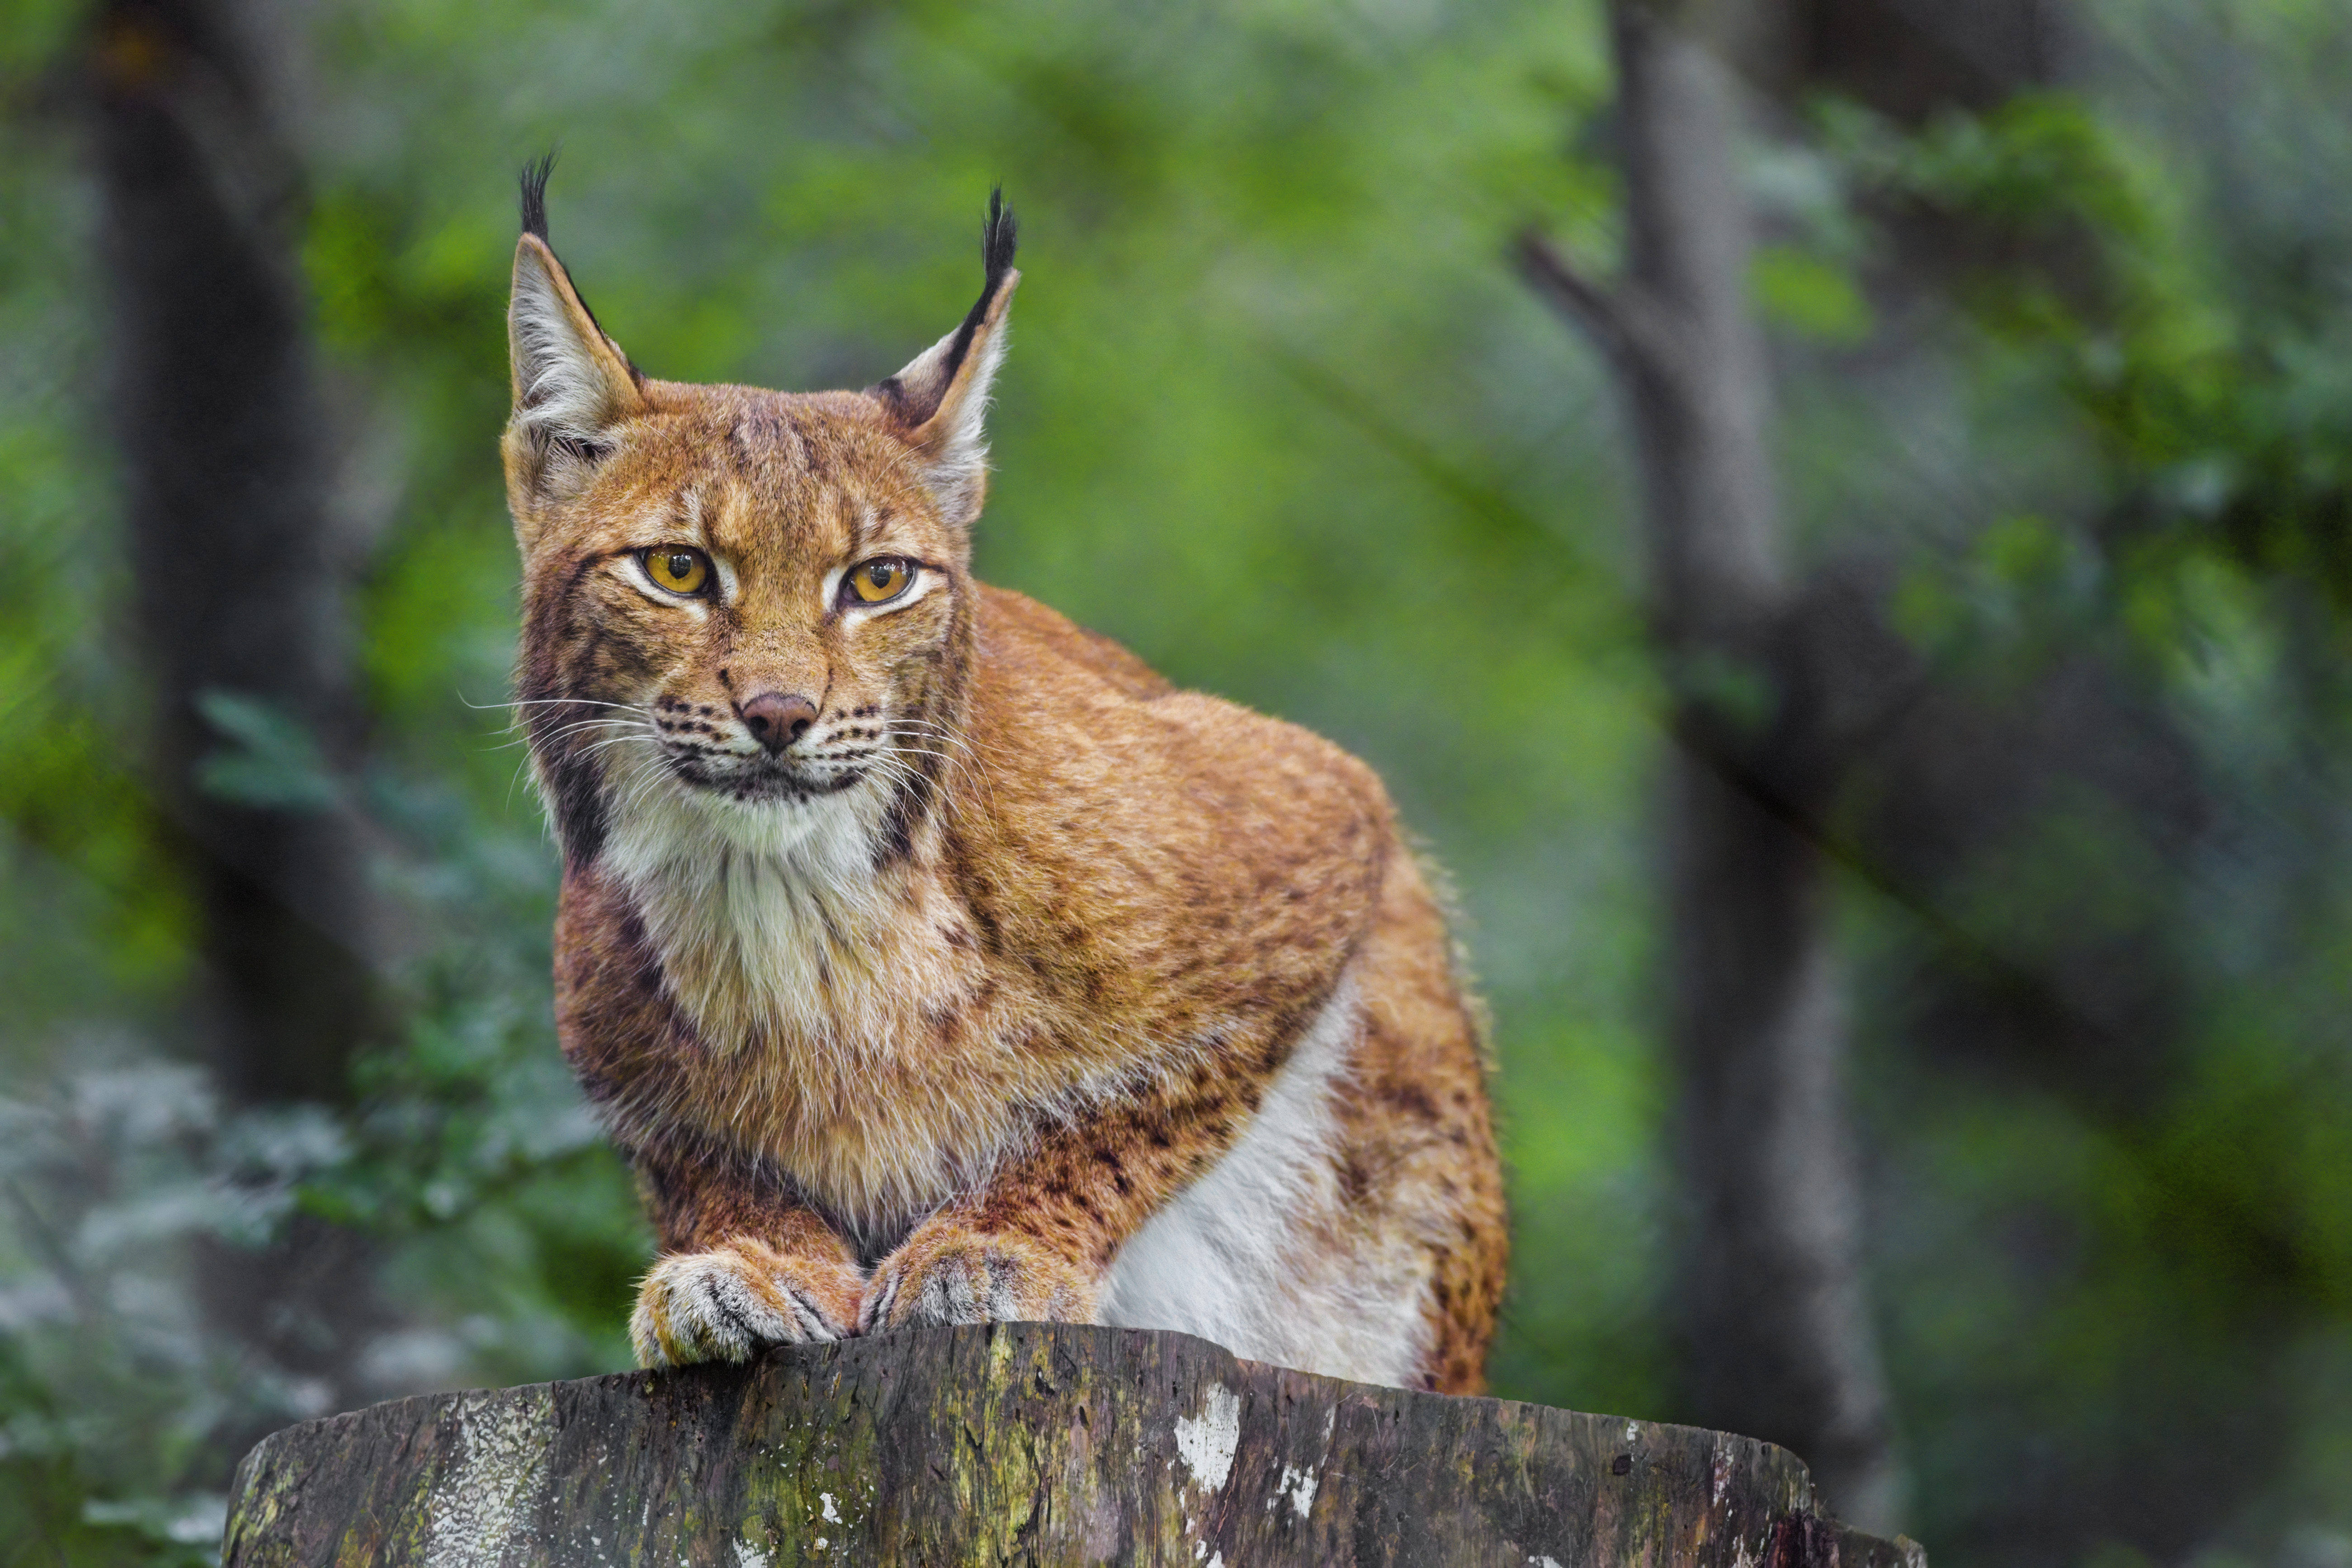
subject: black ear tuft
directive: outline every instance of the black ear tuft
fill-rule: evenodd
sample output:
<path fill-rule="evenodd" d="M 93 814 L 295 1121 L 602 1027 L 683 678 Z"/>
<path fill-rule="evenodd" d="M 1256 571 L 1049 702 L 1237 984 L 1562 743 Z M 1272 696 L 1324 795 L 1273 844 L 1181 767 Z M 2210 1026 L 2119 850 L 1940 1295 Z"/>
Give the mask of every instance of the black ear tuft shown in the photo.
<path fill-rule="evenodd" d="M 551 244 L 545 208 L 545 189 L 558 155 L 552 149 L 540 158 L 528 163 L 521 171 L 520 184 L 520 221 L 522 232 Z M 574 283 L 572 291 L 590 322 L 621 357 L 632 379 L 642 386 L 645 378 L 642 373 L 604 330 L 585 298 Z"/>
<path fill-rule="evenodd" d="M 541 157 L 526 163 L 520 174 L 520 226 L 523 233 L 537 237 L 544 242 L 550 238 L 544 202 L 546 186 L 556 160 L 556 153 L 551 150 Z"/>
<path fill-rule="evenodd" d="M 1017 221 L 1012 209 L 1004 204 L 1001 186 L 992 187 L 982 235 L 985 278 L 982 292 L 960 326 L 941 370 L 941 391 L 961 369 L 976 331 L 995 301 L 1012 268 L 1017 243 Z"/>
<path fill-rule="evenodd" d="M 1002 294 L 1013 268 L 1017 244 L 1017 221 L 1003 200 L 1001 185 L 992 188 L 982 235 L 982 257 L 985 272 L 984 289 L 955 331 L 901 372 L 869 389 L 911 427 L 932 418 L 970 354 L 976 334 Z M 904 379 L 911 372 L 917 383 L 910 387 Z"/>
<path fill-rule="evenodd" d="M 1018 225 L 1013 212 L 1003 203 L 1001 184 L 992 188 L 988 211 L 983 228 L 983 258 L 986 279 L 980 310 L 983 312 L 988 303 L 992 302 L 1005 272 L 1012 268 L 1017 246 Z"/>

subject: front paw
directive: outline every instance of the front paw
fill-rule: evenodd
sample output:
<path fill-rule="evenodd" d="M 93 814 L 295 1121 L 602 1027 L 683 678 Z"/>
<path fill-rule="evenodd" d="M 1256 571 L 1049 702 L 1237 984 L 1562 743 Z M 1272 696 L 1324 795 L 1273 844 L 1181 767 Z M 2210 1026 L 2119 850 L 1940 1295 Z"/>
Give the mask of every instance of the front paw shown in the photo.
<path fill-rule="evenodd" d="M 641 1284 L 629 1328 L 638 1363 L 648 1368 L 719 1360 L 742 1362 L 764 1346 L 835 1341 L 851 1333 L 856 1320 L 865 1280 L 853 1265 L 787 1253 L 745 1238 L 709 1251 L 672 1255 L 660 1260 Z"/>
<path fill-rule="evenodd" d="M 1024 1237 L 983 1236 L 945 1225 L 924 1226 L 878 1266 L 867 1288 L 859 1321 L 861 1333 L 919 1324 L 969 1324 L 996 1321 L 1091 1321 L 1094 1309 L 1094 1285 L 1068 1262 Z"/>

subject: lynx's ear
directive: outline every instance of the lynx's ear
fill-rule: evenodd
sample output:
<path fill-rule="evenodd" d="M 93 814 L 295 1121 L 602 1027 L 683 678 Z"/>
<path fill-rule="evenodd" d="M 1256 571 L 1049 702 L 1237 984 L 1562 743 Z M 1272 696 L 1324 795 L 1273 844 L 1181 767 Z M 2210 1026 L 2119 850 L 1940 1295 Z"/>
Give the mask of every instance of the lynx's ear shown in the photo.
<path fill-rule="evenodd" d="M 520 527 L 526 500 L 542 499 L 576 486 L 612 447 L 612 427 L 641 407 L 638 374 L 623 352 L 603 331 L 548 243 L 543 199 L 551 157 L 526 167 L 521 180 L 522 233 L 515 254 L 509 322 L 514 405 L 505 444 L 510 496 Z"/>
<path fill-rule="evenodd" d="M 872 389 L 916 449 L 929 488 L 952 522 L 968 524 L 978 516 L 985 494 L 987 470 L 984 418 L 992 383 L 1007 343 L 1006 317 L 1020 274 L 1013 268 L 1018 226 L 999 189 L 992 191 L 983 233 L 984 287 L 982 295 L 959 327 L 892 377 Z"/>

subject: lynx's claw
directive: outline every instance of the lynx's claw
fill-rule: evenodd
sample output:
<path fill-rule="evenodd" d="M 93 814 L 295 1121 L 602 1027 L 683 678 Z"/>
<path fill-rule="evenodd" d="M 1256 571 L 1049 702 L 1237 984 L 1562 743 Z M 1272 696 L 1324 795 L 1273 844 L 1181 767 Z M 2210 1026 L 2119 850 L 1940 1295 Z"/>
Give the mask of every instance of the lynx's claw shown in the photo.
<path fill-rule="evenodd" d="M 1094 1289 L 1067 1261 L 1023 1237 L 980 1236 L 953 1226 L 925 1227 L 877 1267 L 864 1300 L 859 1320 L 860 1333 L 920 1324 L 966 1324 L 999 1321 L 1091 1321 Z"/>
<path fill-rule="evenodd" d="M 661 1259 L 641 1284 L 629 1328 L 638 1363 L 648 1368 L 719 1360 L 742 1362 L 768 1345 L 832 1342 L 853 1332 L 864 1281 L 855 1268 L 845 1263 L 793 1256 L 750 1240 L 703 1252 L 674 1255 Z"/>

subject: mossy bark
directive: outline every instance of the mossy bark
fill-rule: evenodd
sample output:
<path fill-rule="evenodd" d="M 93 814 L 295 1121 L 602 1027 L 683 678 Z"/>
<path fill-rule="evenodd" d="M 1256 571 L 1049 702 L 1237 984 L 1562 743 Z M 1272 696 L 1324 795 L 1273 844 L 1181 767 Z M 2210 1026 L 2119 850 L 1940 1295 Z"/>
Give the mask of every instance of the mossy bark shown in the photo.
<path fill-rule="evenodd" d="M 1917 1547 L 1860 1536 L 1815 1513 L 1808 1471 L 1789 1451 L 1744 1437 L 1515 1404 L 1366 1386 L 1251 1363 L 1192 1337 L 1069 1325 L 1012 1324 L 911 1332 L 779 1352 L 757 1363 L 407 1399 L 287 1429 L 260 1443 L 241 1465 L 223 1554 L 231 1568 L 283 1565 L 691 1565 L 1098 1563 L 1276 1565 L 1473 1563 L 1561 1568 L 1700 1563 L 1737 1568 L 1925 1568 Z"/>

